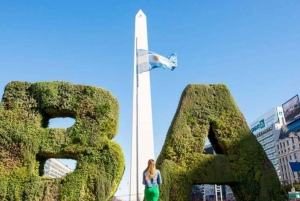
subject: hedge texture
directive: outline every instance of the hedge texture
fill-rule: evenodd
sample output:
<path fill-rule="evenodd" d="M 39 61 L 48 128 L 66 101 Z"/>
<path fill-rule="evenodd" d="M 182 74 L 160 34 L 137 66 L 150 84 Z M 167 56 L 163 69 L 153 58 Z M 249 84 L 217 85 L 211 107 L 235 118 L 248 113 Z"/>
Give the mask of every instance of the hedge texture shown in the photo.
<path fill-rule="evenodd" d="M 33 84 L 26 82 L 11 82 L 6 86 L 0 107 L 0 200 L 7 201 L 65 200 L 104 201 L 113 196 L 123 175 L 125 163 L 123 154 L 119 145 L 111 140 L 117 134 L 118 124 L 119 106 L 116 98 L 106 90 L 100 88 L 55 81 L 57 82 L 38 82 Z M 42 177 L 45 161 L 50 158 L 65 158 L 74 159 L 78 162 L 75 171 L 62 178 L 54 179 Z M 58 117 L 68 117 L 76 119 L 74 125 L 66 129 L 62 128 L 48 129 L 49 119 Z"/>
<path fill-rule="evenodd" d="M 161 200 L 166 201 L 176 200 L 181 201 L 191 200 L 191 190 L 193 185 L 200 184 L 226 184 L 231 187 L 237 200 L 250 201 L 281 201 L 286 200 L 275 170 L 261 146 L 249 129 L 243 115 L 238 108 L 227 87 L 221 84 L 213 85 L 203 85 L 191 84 L 186 87 L 182 94 L 180 102 L 170 127 L 162 150 L 157 161 L 157 165 L 162 174 L 163 182 L 160 188 L 161 194 Z M 209 155 L 204 153 L 205 140 L 208 137 L 217 155 Z"/>

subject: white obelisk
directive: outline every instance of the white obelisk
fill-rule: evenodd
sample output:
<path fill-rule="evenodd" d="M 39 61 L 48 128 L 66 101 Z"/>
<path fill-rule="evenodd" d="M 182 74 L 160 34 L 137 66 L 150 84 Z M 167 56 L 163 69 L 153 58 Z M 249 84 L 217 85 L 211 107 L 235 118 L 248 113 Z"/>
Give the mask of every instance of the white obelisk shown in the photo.
<path fill-rule="evenodd" d="M 152 109 L 151 102 L 150 79 L 150 73 L 149 71 L 137 74 L 137 49 L 143 49 L 148 50 L 147 29 L 146 16 L 140 9 L 136 16 L 135 21 L 135 37 L 134 56 L 133 89 L 133 105 L 132 128 L 131 170 L 130 181 L 130 201 L 142 201 L 144 196 L 144 186 L 142 183 L 142 172 L 146 169 L 147 165 L 149 159 L 154 159 L 153 127 L 152 122 Z"/>

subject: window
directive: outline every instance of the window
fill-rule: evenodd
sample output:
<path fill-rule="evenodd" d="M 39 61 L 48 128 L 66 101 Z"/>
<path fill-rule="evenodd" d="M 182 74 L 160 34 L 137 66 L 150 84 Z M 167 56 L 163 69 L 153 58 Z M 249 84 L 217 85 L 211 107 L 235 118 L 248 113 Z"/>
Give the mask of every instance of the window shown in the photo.
<path fill-rule="evenodd" d="M 289 146 L 289 138 L 287 141 L 287 146 Z"/>
<path fill-rule="evenodd" d="M 283 146 L 285 149 L 285 142 L 283 142 Z"/>
<path fill-rule="evenodd" d="M 296 161 L 298 158 L 298 154 L 296 153 L 294 153 L 294 157 Z"/>
<path fill-rule="evenodd" d="M 292 159 L 292 155 L 290 155 L 290 162 Z"/>
<path fill-rule="evenodd" d="M 292 142 L 294 145 L 294 138 L 292 136 Z"/>

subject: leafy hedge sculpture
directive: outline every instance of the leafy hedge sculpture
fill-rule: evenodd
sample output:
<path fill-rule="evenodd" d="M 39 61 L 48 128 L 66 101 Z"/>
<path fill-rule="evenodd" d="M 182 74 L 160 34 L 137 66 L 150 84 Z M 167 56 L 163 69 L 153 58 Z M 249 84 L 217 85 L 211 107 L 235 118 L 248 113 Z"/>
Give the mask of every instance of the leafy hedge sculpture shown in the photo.
<path fill-rule="evenodd" d="M 249 129 L 243 116 L 226 86 L 221 84 L 215 85 L 191 85 L 187 86 L 182 95 L 178 108 L 168 132 L 163 148 L 157 160 L 157 164 L 162 173 L 163 183 L 160 188 L 161 192 L 161 200 L 166 201 L 186 201 L 191 200 L 191 190 L 193 185 L 198 184 L 225 184 L 230 185 L 237 200 L 252 201 L 269 201 L 273 200 L 281 201 L 286 200 L 281 190 L 281 186 L 273 166 L 267 157 L 262 147 L 254 137 Z M 207 155 L 203 153 L 206 139 L 208 137 L 217 155 Z"/>
<path fill-rule="evenodd" d="M 112 197 L 118 186 L 124 171 L 124 157 L 120 146 L 111 140 L 117 133 L 119 106 L 115 97 L 109 92 L 103 89 L 89 86 L 71 84 L 57 81 L 58 82 L 38 82 L 33 84 L 26 82 L 11 82 L 6 86 L 0 108 L 0 200 L 4 201 L 59 200 L 63 201 L 84 200 L 93 200 L 104 201 Z M 65 177 L 58 179 L 51 179 L 42 177 L 45 161 L 50 158 L 64 158 L 75 159 L 77 163 L 76 170 Z M 50 118 L 69 117 L 76 119 L 74 125 L 66 129 L 53 129 L 47 128 Z"/>

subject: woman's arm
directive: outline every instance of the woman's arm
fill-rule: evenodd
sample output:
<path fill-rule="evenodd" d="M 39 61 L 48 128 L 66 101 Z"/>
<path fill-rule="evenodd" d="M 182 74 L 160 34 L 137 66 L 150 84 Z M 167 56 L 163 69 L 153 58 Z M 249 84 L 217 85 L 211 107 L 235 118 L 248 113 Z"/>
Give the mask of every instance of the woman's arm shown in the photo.
<path fill-rule="evenodd" d="M 145 185 L 146 184 L 145 179 L 145 172 L 143 172 L 143 179 L 142 183 Z"/>

